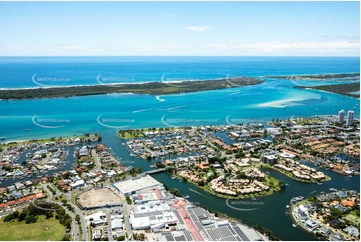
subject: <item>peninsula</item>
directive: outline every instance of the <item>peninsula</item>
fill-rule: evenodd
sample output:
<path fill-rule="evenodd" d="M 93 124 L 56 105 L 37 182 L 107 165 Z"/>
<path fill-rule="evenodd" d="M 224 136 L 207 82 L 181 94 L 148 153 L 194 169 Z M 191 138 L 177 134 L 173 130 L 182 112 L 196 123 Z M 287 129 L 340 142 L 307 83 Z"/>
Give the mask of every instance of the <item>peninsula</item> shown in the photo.
<path fill-rule="evenodd" d="M 356 93 L 360 91 L 360 84 L 358 81 L 357 83 L 337 84 L 332 85 L 328 85 L 312 86 L 313 87 L 307 86 L 295 86 L 295 88 L 308 89 L 312 89 L 330 92 L 358 98 L 360 97 L 360 93 Z"/>
<path fill-rule="evenodd" d="M 264 82 L 263 80 L 247 77 L 239 77 L 235 78 L 230 78 L 213 80 L 195 81 L 187 81 L 174 83 L 170 82 L 159 82 L 139 83 L 108 85 L 81 86 L 61 87 L 53 87 L 29 89 L 16 89 L 0 90 L 0 100 L 19 99 L 49 98 L 97 95 L 111 93 L 124 93 L 145 94 L 158 95 L 182 93 L 230 88 L 260 84 Z"/>

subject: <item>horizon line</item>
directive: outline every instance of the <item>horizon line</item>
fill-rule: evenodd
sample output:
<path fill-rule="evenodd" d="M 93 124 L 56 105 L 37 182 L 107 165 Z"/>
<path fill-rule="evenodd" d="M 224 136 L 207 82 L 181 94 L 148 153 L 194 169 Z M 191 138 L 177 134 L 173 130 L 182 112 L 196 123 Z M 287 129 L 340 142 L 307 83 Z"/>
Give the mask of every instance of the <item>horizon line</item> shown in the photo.
<path fill-rule="evenodd" d="M 355 58 L 356 57 L 360 58 L 360 55 L 0 55 L 0 59 L 2 57 L 351 57 Z"/>

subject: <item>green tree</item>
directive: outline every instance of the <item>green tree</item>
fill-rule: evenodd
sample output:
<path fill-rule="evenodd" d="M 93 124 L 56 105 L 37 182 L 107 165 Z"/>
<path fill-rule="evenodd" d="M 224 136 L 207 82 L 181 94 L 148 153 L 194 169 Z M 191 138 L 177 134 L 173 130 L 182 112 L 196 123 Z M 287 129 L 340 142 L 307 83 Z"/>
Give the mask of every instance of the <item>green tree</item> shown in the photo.
<path fill-rule="evenodd" d="M 18 218 L 19 215 L 19 211 L 15 211 L 14 213 L 13 211 L 13 215 L 14 219 Z"/>
<path fill-rule="evenodd" d="M 26 218 L 27 214 L 23 212 L 21 212 L 18 217 L 18 222 L 20 222 L 24 220 Z"/>
<path fill-rule="evenodd" d="M 38 217 L 33 215 L 27 215 L 25 219 L 25 223 L 27 224 L 31 223 L 35 223 L 37 221 Z"/>
<path fill-rule="evenodd" d="M 124 241 L 125 237 L 124 235 L 120 236 L 119 236 L 115 239 L 118 241 Z"/>
<path fill-rule="evenodd" d="M 66 235 L 64 235 L 62 239 L 62 241 L 70 241 L 70 236 Z"/>
<path fill-rule="evenodd" d="M 173 188 L 170 190 L 170 193 L 176 196 L 180 197 L 181 195 L 179 191 L 177 190 L 179 189 Z"/>
<path fill-rule="evenodd" d="M 7 214 L 9 215 L 5 216 L 3 221 L 6 222 L 8 222 L 12 220 L 13 218 L 14 220 L 14 218 L 13 214 Z"/>

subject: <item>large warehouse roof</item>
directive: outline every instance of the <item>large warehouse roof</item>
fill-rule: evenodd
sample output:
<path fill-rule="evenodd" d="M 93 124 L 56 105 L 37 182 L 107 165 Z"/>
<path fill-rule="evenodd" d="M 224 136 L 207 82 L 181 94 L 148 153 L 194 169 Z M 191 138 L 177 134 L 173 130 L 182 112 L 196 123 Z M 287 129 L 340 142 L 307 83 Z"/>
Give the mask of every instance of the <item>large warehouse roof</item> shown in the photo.
<path fill-rule="evenodd" d="M 112 185 L 120 192 L 125 195 L 131 194 L 136 191 L 138 191 L 145 188 L 156 186 L 162 184 L 149 175 L 145 175 L 147 176 L 143 176 L 134 178 L 116 183 Z"/>

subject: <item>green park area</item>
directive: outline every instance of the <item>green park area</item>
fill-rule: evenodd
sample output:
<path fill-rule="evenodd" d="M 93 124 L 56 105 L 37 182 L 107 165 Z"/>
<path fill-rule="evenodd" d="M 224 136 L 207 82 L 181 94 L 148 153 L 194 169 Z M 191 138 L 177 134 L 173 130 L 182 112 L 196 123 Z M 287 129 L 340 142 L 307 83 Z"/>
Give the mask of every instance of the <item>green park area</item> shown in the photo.
<path fill-rule="evenodd" d="M 359 227 L 360 225 L 360 218 L 359 213 L 358 211 L 358 216 L 356 212 L 357 211 L 353 211 L 348 214 L 342 217 L 342 219 L 347 221 L 352 225 L 356 227 Z"/>
<path fill-rule="evenodd" d="M 65 233 L 65 227 L 58 222 L 60 221 L 53 218 L 45 219 L 45 215 L 41 215 L 37 221 L 33 223 L 26 224 L 25 221 L 18 222 L 17 220 L 7 222 L 3 222 L 3 217 L 0 222 L 0 241 L 48 241 L 46 240 L 58 241 L 62 240 Z"/>

